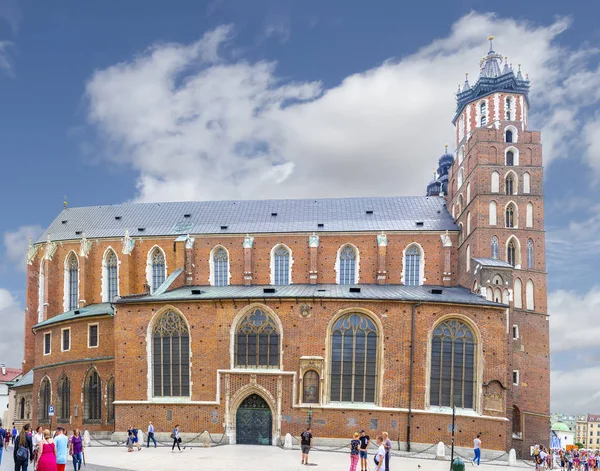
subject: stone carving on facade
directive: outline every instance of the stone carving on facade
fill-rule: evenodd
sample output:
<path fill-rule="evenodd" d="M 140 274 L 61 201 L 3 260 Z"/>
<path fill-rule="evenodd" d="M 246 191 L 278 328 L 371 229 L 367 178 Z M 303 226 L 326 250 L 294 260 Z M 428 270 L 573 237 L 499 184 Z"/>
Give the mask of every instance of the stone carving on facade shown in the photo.
<path fill-rule="evenodd" d="M 27 253 L 27 263 L 28 265 L 32 265 L 32 263 L 37 253 L 38 247 L 37 245 L 33 245 L 32 240 L 30 237 Z"/>
<path fill-rule="evenodd" d="M 192 249 L 194 245 L 195 239 L 188 236 L 185 243 L 185 248 L 188 249 Z"/>
<path fill-rule="evenodd" d="M 122 245 L 122 254 L 127 255 L 131 254 L 135 246 L 135 241 L 132 237 L 131 239 L 128 229 L 127 231 L 126 229 L 124 238 L 121 239 Z"/>
<path fill-rule="evenodd" d="M 299 308 L 301 317 L 305 318 L 310 317 L 311 313 L 311 307 L 307 304 L 302 304 Z"/>
<path fill-rule="evenodd" d="M 504 414 L 505 409 L 504 404 L 505 389 L 499 381 L 494 380 L 484 385 L 483 396 L 484 410 L 493 414 L 493 415 Z"/>
<path fill-rule="evenodd" d="M 309 247 L 311 248 L 315 248 L 319 247 L 319 236 L 314 233 L 310 236 L 309 237 Z"/>
<path fill-rule="evenodd" d="M 257 375 L 255 374 L 251 374 L 250 377 L 250 384 L 256 385 L 257 383 Z"/>
<path fill-rule="evenodd" d="M 448 231 L 446 231 L 445 234 L 441 234 L 440 237 L 444 248 L 445 247 L 452 247 L 452 242 L 450 237 Z"/>
<path fill-rule="evenodd" d="M 82 237 L 80 244 L 80 247 L 79 256 L 87 258 L 90 251 L 92 247 L 92 242 L 87 239 L 85 235 L 83 232 Z"/>
<path fill-rule="evenodd" d="M 53 256 L 56 251 L 57 247 L 56 243 L 51 241 L 50 234 L 47 235 L 47 240 L 45 250 L 45 256 L 46 260 L 51 261 Z"/>
<path fill-rule="evenodd" d="M 252 237 L 247 234 L 243 242 L 243 247 L 244 249 L 253 247 L 254 237 Z"/>
<path fill-rule="evenodd" d="M 386 234 L 382 232 L 381 234 L 377 235 L 377 238 L 378 246 L 382 247 L 383 246 L 387 247 L 388 243 Z"/>
<path fill-rule="evenodd" d="M 324 364 L 324 358 L 320 356 L 304 356 L 300 358 L 300 377 L 302 378 L 305 372 L 310 370 L 314 370 L 318 373 L 320 378 L 324 377 L 323 376 Z"/>

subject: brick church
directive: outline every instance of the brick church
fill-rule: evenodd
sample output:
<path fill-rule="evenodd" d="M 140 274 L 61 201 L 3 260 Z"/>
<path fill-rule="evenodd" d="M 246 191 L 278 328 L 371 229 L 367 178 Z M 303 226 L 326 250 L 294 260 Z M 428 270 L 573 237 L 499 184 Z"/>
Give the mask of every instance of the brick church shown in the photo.
<path fill-rule="evenodd" d="M 422 449 L 441 440 L 449 444 L 452 407 L 456 409 L 457 445 L 471 448 L 473 436 L 479 432 L 487 450 L 528 450 L 531 444 L 548 442 L 550 424 L 549 337 L 546 291 L 542 153 L 540 132 L 528 130 L 530 80 L 505 62 L 490 44 L 476 83 L 459 86 L 455 116 L 456 152 L 441 155 L 436 179 L 427 186 L 427 196 L 126 204 L 64 209 L 28 252 L 27 298 L 24 372 L 33 371 L 32 422 L 98 432 L 123 432 L 131 423 L 143 429 L 151 420 L 158 431 L 170 432 L 176 423 L 189 435 L 207 430 L 234 443 L 274 444 L 288 432 L 297 436 L 309 421 L 319 442 L 350 437 L 355 430 L 388 431 L 398 446 Z"/>

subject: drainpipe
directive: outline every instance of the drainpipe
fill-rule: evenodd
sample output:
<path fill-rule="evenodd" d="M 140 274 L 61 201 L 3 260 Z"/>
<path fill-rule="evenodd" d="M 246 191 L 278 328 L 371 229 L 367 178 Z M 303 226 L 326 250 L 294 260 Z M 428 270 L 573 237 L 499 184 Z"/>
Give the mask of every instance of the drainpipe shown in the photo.
<path fill-rule="evenodd" d="M 420 300 L 418 303 L 412 306 L 411 319 L 411 334 L 410 355 L 409 378 L 409 396 L 408 409 L 407 432 L 407 451 L 410 452 L 411 450 L 411 424 L 412 406 L 413 384 L 413 375 L 414 351 L 415 329 L 415 314 L 416 308 L 424 303 Z"/>

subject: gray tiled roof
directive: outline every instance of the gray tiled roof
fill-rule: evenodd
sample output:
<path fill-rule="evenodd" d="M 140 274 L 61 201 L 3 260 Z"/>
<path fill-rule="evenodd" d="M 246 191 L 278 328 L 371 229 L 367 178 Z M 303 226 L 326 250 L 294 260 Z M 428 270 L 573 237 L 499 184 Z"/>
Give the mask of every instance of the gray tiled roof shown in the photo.
<path fill-rule="evenodd" d="M 115 205 L 69 208 L 62 211 L 37 242 L 44 242 L 48 233 L 53 241 L 80 239 L 84 233 L 89 238 L 122 237 L 128 229 L 132 237 L 192 234 L 251 234 L 285 232 L 307 232 L 408 231 L 454 231 L 458 229 L 446 208 L 444 197 L 368 197 L 364 198 L 340 198 L 288 200 L 258 200 L 163 203 L 131 203 Z"/>
<path fill-rule="evenodd" d="M 184 287 L 154 295 L 139 295 L 121 298 L 115 303 L 120 304 L 145 302 L 209 300 L 222 299 L 279 299 L 283 298 L 302 299 L 340 299 L 363 300 L 380 300 L 443 303 L 505 307 L 505 305 L 489 301 L 465 288 L 457 287 L 389 285 L 364 284 L 358 285 L 316 284 L 293 284 L 284 286 L 254 285 L 250 286 L 236 285 L 222 287 L 208 286 Z M 434 294 L 434 290 L 441 290 L 440 294 Z M 357 289 L 361 292 L 351 292 L 350 289 Z M 266 288 L 275 292 L 265 292 Z M 191 292 L 199 290 L 200 294 Z"/>
<path fill-rule="evenodd" d="M 16 382 L 12 387 L 12 388 L 16 388 L 33 385 L 34 373 L 33 369 L 31 369 Z"/>
<path fill-rule="evenodd" d="M 97 304 L 91 304 L 82 308 L 65 312 L 45 320 L 33 326 L 34 329 L 44 327 L 61 322 L 75 319 L 86 318 L 108 315 L 114 315 L 114 310 L 111 303 L 99 303 Z"/>
<path fill-rule="evenodd" d="M 483 266 L 487 267 L 510 268 L 514 268 L 513 266 L 508 263 L 504 261 L 499 259 L 485 258 L 472 258 L 473 261 Z"/>

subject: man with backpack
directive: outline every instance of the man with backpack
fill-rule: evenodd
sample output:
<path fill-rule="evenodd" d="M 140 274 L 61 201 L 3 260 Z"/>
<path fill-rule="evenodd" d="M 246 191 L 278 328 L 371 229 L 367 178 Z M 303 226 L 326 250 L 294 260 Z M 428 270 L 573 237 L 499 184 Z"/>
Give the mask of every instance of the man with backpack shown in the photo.
<path fill-rule="evenodd" d="M 13 457 L 15 465 L 15 471 L 26 471 L 28 466 L 29 462 L 33 460 L 33 447 L 32 438 L 29 433 L 31 426 L 27 423 L 22 429 L 20 434 L 16 436 L 14 443 Z"/>

